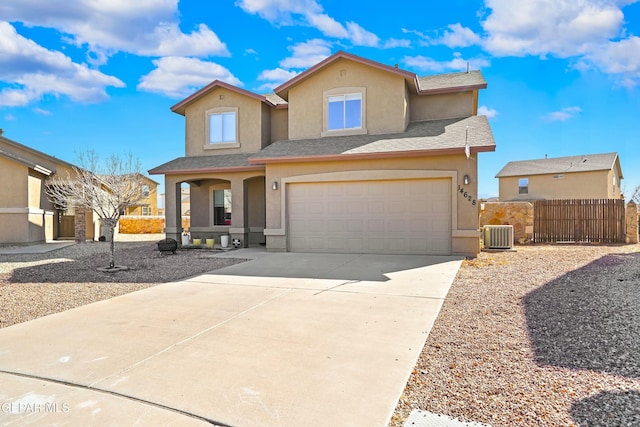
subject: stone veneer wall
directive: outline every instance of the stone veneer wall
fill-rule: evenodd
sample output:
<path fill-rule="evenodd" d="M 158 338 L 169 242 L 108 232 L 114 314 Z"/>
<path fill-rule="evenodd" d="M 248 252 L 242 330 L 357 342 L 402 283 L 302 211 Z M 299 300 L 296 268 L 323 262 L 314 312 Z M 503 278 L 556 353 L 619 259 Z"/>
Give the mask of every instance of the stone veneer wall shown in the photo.
<path fill-rule="evenodd" d="M 534 214 L 534 208 L 532 203 L 528 202 L 481 202 L 480 219 L 480 226 L 491 225 L 513 225 L 514 231 L 514 242 L 520 244 L 528 243 L 532 241 L 533 236 Z"/>
<path fill-rule="evenodd" d="M 636 204 L 631 200 L 626 206 L 626 243 L 634 244 L 638 243 L 639 239 L 638 232 L 638 224 L 639 220 L 638 213 L 638 208 Z"/>

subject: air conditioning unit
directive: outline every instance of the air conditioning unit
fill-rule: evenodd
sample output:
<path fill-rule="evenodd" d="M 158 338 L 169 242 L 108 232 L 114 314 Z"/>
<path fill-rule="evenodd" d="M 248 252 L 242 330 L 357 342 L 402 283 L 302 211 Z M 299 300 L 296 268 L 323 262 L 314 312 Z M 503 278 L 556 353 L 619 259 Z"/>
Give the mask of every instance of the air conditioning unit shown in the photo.
<path fill-rule="evenodd" d="M 512 249 L 514 245 L 514 234 L 512 225 L 487 225 L 483 227 L 483 235 L 484 247 L 488 249 Z"/>

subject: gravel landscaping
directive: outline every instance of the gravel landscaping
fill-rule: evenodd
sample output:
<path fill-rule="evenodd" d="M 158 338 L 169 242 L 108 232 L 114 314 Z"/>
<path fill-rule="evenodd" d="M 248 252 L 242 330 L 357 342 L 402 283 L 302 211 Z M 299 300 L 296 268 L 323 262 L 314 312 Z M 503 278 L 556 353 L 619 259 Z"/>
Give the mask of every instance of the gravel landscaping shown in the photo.
<path fill-rule="evenodd" d="M 464 421 L 475 421 L 495 426 L 640 426 L 640 246 L 517 246 L 517 252 L 481 253 L 477 259 L 465 261 L 454 282 L 392 418 L 391 427 L 402 426 L 412 409 L 420 409 L 457 418 Z"/>
<path fill-rule="evenodd" d="M 518 246 L 516 252 L 481 253 L 478 258 L 465 261 L 454 282 L 393 415 L 390 427 L 401 427 L 413 408 L 495 426 L 640 426 L 640 245 L 600 246 Z M 131 270 L 114 273 L 100 273 L 95 268 L 107 264 L 109 244 L 96 242 L 72 246 L 41 255 L 0 255 L 0 328 L 162 283 L 191 277 L 245 260 L 217 256 L 208 250 L 179 250 L 176 255 L 160 255 L 154 242 L 117 243 L 116 264 L 126 264 Z"/>
<path fill-rule="evenodd" d="M 175 254 L 160 255 L 155 242 L 116 242 L 116 265 L 126 265 L 130 270 L 113 273 L 100 272 L 96 268 L 108 266 L 110 245 L 107 241 L 73 245 L 44 254 L 22 255 L 0 255 L 0 328 L 90 303 L 110 298 L 159 284 L 188 278 L 246 260 L 224 257 L 217 257 L 215 252 L 206 249 L 180 250 Z"/>

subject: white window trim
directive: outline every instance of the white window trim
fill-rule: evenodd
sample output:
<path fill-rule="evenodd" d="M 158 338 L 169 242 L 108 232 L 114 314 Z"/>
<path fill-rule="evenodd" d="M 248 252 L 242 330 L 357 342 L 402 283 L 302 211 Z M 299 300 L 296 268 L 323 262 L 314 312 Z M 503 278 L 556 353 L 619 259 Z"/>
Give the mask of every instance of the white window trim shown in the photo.
<path fill-rule="evenodd" d="M 322 137 L 331 136 L 337 136 L 358 135 L 367 134 L 366 109 L 366 87 L 343 87 L 323 91 L 323 127 L 321 135 Z M 329 96 L 344 95 L 349 94 L 361 94 L 361 128 L 350 129 L 328 130 L 328 100 Z"/>
<path fill-rule="evenodd" d="M 235 107 L 216 107 L 205 111 L 205 143 L 203 148 L 206 150 L 212 150 L 234 148 L 240 147 L 240 130 L 238 125 L 239 121 L 239 108 Z M 210 116 L 216 114 L 221 114 L 227 112 L 235 112 L 235 131 L 236 140 L 232 142 L 210 143 Z"/>

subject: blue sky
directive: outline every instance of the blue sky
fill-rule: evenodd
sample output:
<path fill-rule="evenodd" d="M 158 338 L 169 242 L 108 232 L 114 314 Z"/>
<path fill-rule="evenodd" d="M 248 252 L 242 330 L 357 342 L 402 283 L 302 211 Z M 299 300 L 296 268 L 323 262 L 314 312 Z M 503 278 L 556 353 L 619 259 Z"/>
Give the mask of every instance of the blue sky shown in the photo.
<path fill-rule="evenodd" d="M 171 112 L 169 107 L 216 78 L 257 93 L 264 93 L 335 52 L 342 50 L 423 75 L 460 71 L 468 66 L 482 71 L 489 85 L 480 94 L 480 113 L 489 116 L 497 146 L 496 153 L 479 153 L 479 197 L 497 196 L 498 184 L 494 176 L 508 161 L 618 151 L 624 175 L 623 187 L 628 197 L 640 182 L 639 155 L 640 87 L 640 0 L 450 0 L 446 2 L 413 1 L 374 7 L 371 1 L 303 0 L 186 0 L 107 0 L 100 2 L 89 0 L 2 0 L 0 7 L 0 125 L 6 137 L 73 163 L 77 150 L 94 149 L 101 155 L 131 153 L 141 160 L 145 171 L 184 154 L 184 117 Z M 162 176 L 151 177 L 162 183 Z"/>

